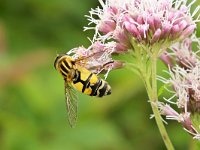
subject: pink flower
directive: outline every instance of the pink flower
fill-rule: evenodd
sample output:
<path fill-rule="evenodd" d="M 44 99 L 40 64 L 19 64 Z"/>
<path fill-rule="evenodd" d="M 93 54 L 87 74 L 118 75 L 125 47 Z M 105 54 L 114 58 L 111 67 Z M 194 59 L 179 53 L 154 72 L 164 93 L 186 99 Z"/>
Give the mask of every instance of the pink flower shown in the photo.
<path fill-rule="evenodd" d="M 133 46 L 130 39 L 134 39 L 138 43 L 149 46 L 153 45 L 157 43 L 163 44 L 167 43 L 181 40 L 187 37 L 193 33 L 196 27 L 195 22 L 198 22 L 200 17 L 198 15 L 197 20 L 194 20 L 194 22 L 192 17 L 199 12 L 199 6 L 191 16 L 190 12 L 190 8 L 194 1 L 192 1 L 187 7 L 186 0 L 177 0 L 175 3 L 171 0 L 111 0 L 107 0 L 105 3 L 101 0 L 98 1 L 101 3 L 102 9 L 98 7 L 96 9 L 92 9 L 89 16 L 87 16 L 90 23 L 88 24 L 95 24 L 94 28 L 96 33 L 93 40 L 100 40 L 104 41 L 112 39 L 118 42 L 119 51 L 126 51 Z M 91 27 L 87 27 L 84 29 L 91 29 Z"/>
<path fill-rule="evenodd" d="M 170 79 L 163 80 L 163 78 L 161 78 L 165 84 L 171 84 L 173 88 L 174 94 L 171 98 L 167 99 L 165 99 L 166 101 L 179 109 L 179 112 L 176 111 L 170 106 L 168 104 L 160 103 L 159 104 L 160 111 L 162 115 L 166 116 L 167 119 L 170 119 L 175 120 L 181 123 L 185 130 L 189 132 L 193 137 L 200 140 L 200 127 L 199 129 L 200 122 L 199 118 L 200 110 L 200 62 L 198 59 L 195 65 L 189 68 L 185 68 L 178 66 L 173 67 L 169 72 L 170 76 Z"/>
<path fill-rule="evenodd" d="M 162 54 L 161 57 L 160 57 L 163 62 L 168 65 L 172 68 L 175 64 L 175 63 L 182 67 L 186 69 L 189 68 L 195 67 L 197 62 L 199 58 L 197 54 L 199 52 L 200 48 L 200 47 L 197 47 L 193 46 L 194 52 L 192 49 L 192 44 L 194 44 L 198 46 L 198 42 L 199 42 L 197 38 L 196 38 L 194 34 L 191 38 L 187 38 L 180 42 L 178 42 L 172 45 L 169 49 L 169 50 Z M 169 51 L 170 50 L 172 51 Z"/>
<path fill-rule="evenodd" d="M 106 72 L 108 73 L 110 70 L 115 69 L 122 68 L 124 65 L 123 61 L 113 60 L 111 56 L 115 51 L 116 44 L 115 42 L 111 42 L 106 44 L 103 44 L 99 42 L 95 42 L 88 48 L 81 47 L 75 48 L 69 51 L 67 54 L 72 56 L 75 60 L 79 60 L 79 63 L 81 66 L 86 68 L 94 73 L 98 74 L 102 72 Z M 106 75 L 105 77 L 107 77 L 107 74 Z"/>

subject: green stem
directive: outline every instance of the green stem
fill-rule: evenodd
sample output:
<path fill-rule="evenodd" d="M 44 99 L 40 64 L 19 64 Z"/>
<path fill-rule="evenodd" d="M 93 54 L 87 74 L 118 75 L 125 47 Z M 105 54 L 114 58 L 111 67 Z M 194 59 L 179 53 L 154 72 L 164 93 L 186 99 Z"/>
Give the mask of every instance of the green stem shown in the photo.
<path fill-rule="evenodd" d="M 133 54 L 133 55 L 135 59 L 136 60 L 133 68 L 137 68 L 139 72 L 138 73 L 142 79 L 145 85 L 150 102 L 153 112 L 156 122 L 163 140 L 168 150 L 174 150 L 174 148 L 171 142 L 164 125 L 159 111 L 158 106 L 157 85 L 157 81 L 156 77 L 157 73 L 157 59 L 158 53 L 150 54 L 150 52 L 149 50 L 143 49 L 143 47 L 138 47 L 138 45 L 132 41 L 133 48 L 135 46 L 136 46 L 135 50 Z M 151 60 L 151 66 L 149 66 L 149 57 L 146 56 L 150 56 L 151 57 L 150 62 Z M 153 50 L 160 49 L 160 46 L 152 48 L 155 49 Z M 149 52 L 149 53 L 145 53 L 145 52 Z M 149 69 L 151 69 L 151 73 L 150 71 Z"/>
<path fill-rule="evenodd" d="M 148 88 L 147 90 L 150 101 L 154 116 L 155 116 L 155 119 L 161 135 L 164 142 L 168 150 L 174 150 L 174 148 L 171 142 L 164 125 L 159 111 L 157 103 L 158 103 L 157 90 L 157 81 L 156 77 L 157 73 L 157 57 L 153 57 L 152 60 L 152 67 L 151 65 L 152 72 L 151 77 L 152 81 L 151 82 L 152 84 L 150 85 L 150 81 L 148 80 L 145 81 Z"/>

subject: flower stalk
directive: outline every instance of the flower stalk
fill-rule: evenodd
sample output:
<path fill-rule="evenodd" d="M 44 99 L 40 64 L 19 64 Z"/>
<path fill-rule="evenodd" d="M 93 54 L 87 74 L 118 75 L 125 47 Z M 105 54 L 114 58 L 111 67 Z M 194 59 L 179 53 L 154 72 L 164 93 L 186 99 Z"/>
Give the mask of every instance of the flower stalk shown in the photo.
<path fill-rule="evenodd" d="M 137 73 L 141 78 L 144 84 L 149 98 L 153 113 L 154 118 L 155 116 L 156 123 L 158 127 L 163 140 L 168 150 L 174 150 L 174 148 L 169 137 L 164 125 L 163 122 L 158 106 L 157 86 L 157 61 L 159 57 L 160 53 L 159 53 L 161 48 L 160 44 L 156 44 L 153 46 L 149 48 L 148 48 L 136 43 L 133 38 L 132 40 L 131 38 L 131 46 L 132 46 L 131 50 L 134 62 L 131 64 L 129 64 L 129 69 Z M 151 50 L 153 49 L 154 51 Z"/>
<path fill-rule="evenodd" d="M 157 73 L 157 57 L 154 56 L 152 59 L 151 67 L 152 71 L 151 73 L 152 85 L 150 90 L 148 89 L 147 88 L 147 93 L 148 93 L 151 105 L 155 119 L 161 135 L 163 140 L 165 144 L 167 149 L 170 150 L 174 150 L 174 148 L 169 137 L 162 120 L 158 107 L 157 102 L 158 104 L 157 89 L 157 81 L 156 77 Z M 146 81 L 146 82 L 150 82 L 148 81 L 150 80 Z M 145 83 L 148 84 L 149 86 L 149 83 Z"/>
<path fill-rule="evenodd" d="M 158 57 L 153 55 L 151 59 L 148 58 L 150 57 L 146 57 L 147 55 L 146 51 L 144 51 L 141 47 L 137 47 L 137 49 L 138 50 L 134 51 L 133 57 L 134 55 L 135 64 L 128 64 L 129 69 L 133 71 L 134 73 L 136 72 L 141 78 L 144 84 L 149 98 L 153 113 L 153 117 L 154 116 L 161 135 L 164 142 L 168 150 L 174 150 L 173 146 L 166 130 L 161 117 L 160 112 L 158 108 L 157 85 L 157 78 L 156 80 L 157 72 L 157 61 Z M 150 68 L 150 72 L 149 70 Z"/>

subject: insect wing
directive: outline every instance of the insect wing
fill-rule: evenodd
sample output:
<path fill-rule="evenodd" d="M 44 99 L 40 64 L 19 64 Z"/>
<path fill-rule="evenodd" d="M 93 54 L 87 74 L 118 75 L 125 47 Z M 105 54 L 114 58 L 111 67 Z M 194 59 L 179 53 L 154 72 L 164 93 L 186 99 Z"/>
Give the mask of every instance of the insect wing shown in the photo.
<path fill-rule="evenodd" d="M 96 74 L 103 73 L 101 72 L 107 73 L 108 69 L 109 68 L 105 68 L 109 66 L 109 64 L 115 63 L 114 62 L 114 61 L 110 59 L 111 60 L 104 60 L 103 61 L 102 56 L 104 56 L 104 52 L 102 51 L 98 51 L 100 52 L 93 53 L 88 56 L 82 56 L 75 59 L 76 64 L 80 65 L 81 66 L 86 68 L 92 72 Z M 89 62 L 94 62 L 92 63 L 87 63 Z M 105 57 L 106 59 L 106 56 Z M 95 62 L 97 63 L 94 63 Z M 103 62 L 105 63 L 102 63 Z"/>
<path fill-rule="evenodd" d="M 78 100 L 77 102 L 78 98 L 76 94 L 76 91 L 75 90 L 69 83 L 65 82 L 65 91 L 66 103 L 68 116 L 68 120 L 71 127 L 75 127 L 75 125 L 77 121 L 77 114 Z"/>

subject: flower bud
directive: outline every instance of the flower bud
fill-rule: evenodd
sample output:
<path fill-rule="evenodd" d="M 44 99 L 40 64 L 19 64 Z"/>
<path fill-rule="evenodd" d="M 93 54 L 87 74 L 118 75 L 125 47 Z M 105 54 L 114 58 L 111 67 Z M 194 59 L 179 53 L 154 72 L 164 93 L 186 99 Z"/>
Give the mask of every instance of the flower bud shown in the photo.
<path fill-rule="evenodd" d="M 194 32 L 194 31 L 196 27 L 196 26 L 194 23 L 193 25 L 189 25 L 182 33 L 180 37 L 180 39 L 183 39 L 187 37 Z"/>

